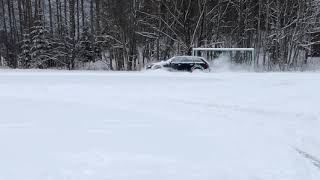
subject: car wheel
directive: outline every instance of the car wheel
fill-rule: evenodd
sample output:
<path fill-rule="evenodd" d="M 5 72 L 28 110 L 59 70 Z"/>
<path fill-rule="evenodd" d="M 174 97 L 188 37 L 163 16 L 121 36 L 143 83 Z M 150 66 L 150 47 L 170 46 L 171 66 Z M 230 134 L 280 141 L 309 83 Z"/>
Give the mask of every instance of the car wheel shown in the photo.
<path fill-rule="evenodd" d="M 192 74 L 194 72 L 204 72 L 204 68 L 201 66 L 193 66 L 191 69 Z"/>

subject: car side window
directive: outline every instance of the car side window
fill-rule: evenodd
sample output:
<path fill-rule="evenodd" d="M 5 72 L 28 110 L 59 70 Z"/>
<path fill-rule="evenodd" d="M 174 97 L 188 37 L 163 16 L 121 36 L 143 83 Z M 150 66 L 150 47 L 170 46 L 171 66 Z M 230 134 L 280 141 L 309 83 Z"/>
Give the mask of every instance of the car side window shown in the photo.
<path fill-rule="evenodd" d="M 184 58 L 183 62 L 188 63 L 194 63 L 193 59 L 191 58 Z"/>
<path fill-rule="evenodd" d="M 204 62 L 201 58 L 193 57 L 176 57 L 172 59 L 171 62 L 171 63 L 175 64 L 186 63 L 188 64 L 193 63 L 204 63 Z"/>
<path fill-rule="evenodd" d="M 203 63 L 203 60 L 199 58 L 195 58 L 194 61 L 194 62 L 199 63 Z"/>
<path fill-rule="evenodd" d="M 171 62 L 172 63 L 181 63 L 181 58 L 177 57 L 175 58 L 173 58 Z"/>

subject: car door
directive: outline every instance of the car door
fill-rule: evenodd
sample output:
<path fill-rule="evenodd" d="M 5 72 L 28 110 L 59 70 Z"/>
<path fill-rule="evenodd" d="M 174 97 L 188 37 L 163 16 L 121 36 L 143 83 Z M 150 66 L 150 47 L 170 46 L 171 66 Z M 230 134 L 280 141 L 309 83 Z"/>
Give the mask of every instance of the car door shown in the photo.
<path fill-rule="evenodd" d="M 191 71 L 192 67 L 196 66 L 195 65 L 195 59 L 193 57 L 189 57 L 187 58 L 186 59 L 186 64 L 185 68 L 187 71 Z"/>
<path fill-rule="evenodd" d="M 176 58 L 173 58 L 170 64 L 170 67 L 174 70 L 181 70 L 182 68 L 181 60 L 183 60 L 179 57 L 174 57 Z"/>

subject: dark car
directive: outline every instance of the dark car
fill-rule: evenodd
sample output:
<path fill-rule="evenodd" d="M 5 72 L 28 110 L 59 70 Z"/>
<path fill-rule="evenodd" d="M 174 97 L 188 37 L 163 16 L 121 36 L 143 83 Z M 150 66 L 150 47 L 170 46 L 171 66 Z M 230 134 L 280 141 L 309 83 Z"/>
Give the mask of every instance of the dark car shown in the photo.
<path fill-rule="evenodd" d="M 155 63 L 148 65 L 146 69 L 154 70 L 159 69 L 165 69 L 171 71 L 186 71 L 190 72 L 199 71 L 206 71 L 206 72 L 210 71 L 210 66 L 209 64 L 204 58 L 195 56 L 176 56 L 166 61 L 162 61 L 157 63 Z"/>

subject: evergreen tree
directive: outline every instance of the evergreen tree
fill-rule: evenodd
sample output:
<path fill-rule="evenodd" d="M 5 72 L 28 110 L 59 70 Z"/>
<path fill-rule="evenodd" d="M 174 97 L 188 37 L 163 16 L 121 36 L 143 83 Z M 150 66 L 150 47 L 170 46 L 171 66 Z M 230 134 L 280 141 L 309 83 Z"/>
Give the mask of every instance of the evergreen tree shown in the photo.
<path fill-rule="evenodd" d="M 94 61 L 94 46 L 93 42 L 94 40 L 92 35 L 89 31 L 88 28 L 84 28 L 83 32 L 79 41 L 78 42 L 76 46 L 78 54 L 77 52 L 77 59 L 81 62 L 90 62 Z"/>
<path fill-rule="evenodd" d="M 38 68 L 43 68 L 47 67 L 48 63 L 51 59 L 51 57 L 50 53 L 52 53 L 50 50 L 51 44 L 49 36 L 49 33 L 44 26 L 42 22 L 42 16 L 43 18 L 42 12 L 40 9 L 38 14 L 30 33 L 31 39 L 31 43 L 32 45 L 30 50 L 31 54 L 31 67 Z"/>
<path fill-rule="evenodd" d="M 23 68 L 28 68 L 30 67 L 31 59 L 31 51 L 30 53 L 31 45 L 30 35 L 29 33 L 25 33 L 23 36 L 22 44 L 21 49 L 21 53 L 19 55 L 19 66 Z"/>

